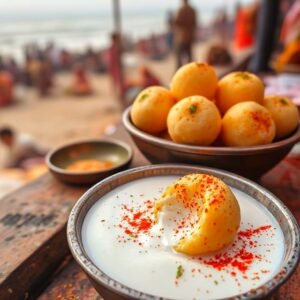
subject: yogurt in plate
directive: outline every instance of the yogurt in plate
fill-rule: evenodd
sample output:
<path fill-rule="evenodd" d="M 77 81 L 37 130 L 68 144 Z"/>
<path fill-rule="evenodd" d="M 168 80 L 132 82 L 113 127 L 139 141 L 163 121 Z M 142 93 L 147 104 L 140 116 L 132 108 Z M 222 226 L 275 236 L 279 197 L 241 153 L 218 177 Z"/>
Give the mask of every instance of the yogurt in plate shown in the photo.
<path fill-rule="evenodd" d="M 151 295 L 175 299 L 210 299 L 227 298 L 243 293 L 260 286 L 269 280 L 280 270 L 280 266 L 284 253 L 284 239 L 283 234 L 277 221 L 267 209 L 253 198 L 241 191 L 231 188 L 239 203 L 241 211 L 241 226 L 233 244 L 220 252 L 213 255 L 201 257 L 191 257 L 175 252 L 172 248 L 175 242 L 172 233 L 172 214 L 163 216 L 164 222 L 153 223 L 151 213 L 154 202 L 160 195 L 165 187 L 177 180 L 179 176 L 154 176 L 135 180 L 120 186 L 105 195 L 90 208 L 84 220 L 82 228 L 82 239 L 84 248 L 87 254 L 96 266 L 113 279 L 129 287 Z"/>

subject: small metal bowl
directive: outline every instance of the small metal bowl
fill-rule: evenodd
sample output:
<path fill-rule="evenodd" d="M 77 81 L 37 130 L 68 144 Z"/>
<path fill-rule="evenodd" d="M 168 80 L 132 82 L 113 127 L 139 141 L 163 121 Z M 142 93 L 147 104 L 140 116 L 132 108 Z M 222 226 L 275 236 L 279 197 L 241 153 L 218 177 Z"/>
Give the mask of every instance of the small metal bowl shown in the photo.
<path fill-rule="evenodd" d="M 258 178 L 271 169 L 287 155 L 295 144 L 300 140 L 300 127 L 289 137 L 283 140 L 277 141 L 267 145 L 247 147 L 230 147 L 208 146 L 197 146 L 181 144 L 156 136 L 148 134 L 135 127 L 132 122 L 130 116 L 131 106 L 123 114 L 123 124 L 131 136 L 142 153 L 153 163 L 188 163 L 214 167 L 230 171 L 249 178 Z"/>
<path fill-rule="evenodd" d="M 90 279 L 96 289 L 104 299 L 117 300 L 133 299 L 146 300 L 172 300 L 147 294 L 129 287 L 115 280 L 107 275 L 93 263 L 85 251 L 82 238 L 82 226 L 85 218 L 90 208 L 98 201 L 108 193 L 114 189 L 129 182 L 142 178 L 157 176 L 165 176 L 174 175 L 179 177 L 192 173 L 203 173 L 212 175 L 221 179 L 227 184 L 245 193 L 254 198 L 266 208 L 277 220 L 281 220 L 280 225 L 285 241 L 285 249 L 284 256 L 281 262 L 279 272 L 271 279 L 259 287 L 231 298 L 235 300 L 258 299 L 268 296 L 291 276 L 299 262 L 300 244 L 299 228 L 297 222 L 291 213 L 281 201 L 275 196 L 264 188 L 249 180 L 234 174 L 216 169 L 170 164 L 171 165 L 160 165 L 146 166 L 125 171 L 114 175 L 102 181 L 90 189 L 77 201 L 70 214 L 67 227 L 67 236 L 70 249 L 75 259 Z"/>
<path fill-rule="evenodd" d="M 130 146 L 122 142 L 109 139 L 103 139 L 99 140 L 89 140 L 72 143 L 60 147 L 47 154 L 46 161 L 47 165 L 52 174 L 58 179 L 66 183 L 83 185 L 88 184 L 93 184 L 106 177 L 124 169 L 130 164 L 133 155 Z M 67 166 L 80 159 L 89 160 L 87 159 L 109 160 L 113 162 L 114 166 L 111 168 L 106 170 L 82 172 L 75 172 L 66 170 Z"/>

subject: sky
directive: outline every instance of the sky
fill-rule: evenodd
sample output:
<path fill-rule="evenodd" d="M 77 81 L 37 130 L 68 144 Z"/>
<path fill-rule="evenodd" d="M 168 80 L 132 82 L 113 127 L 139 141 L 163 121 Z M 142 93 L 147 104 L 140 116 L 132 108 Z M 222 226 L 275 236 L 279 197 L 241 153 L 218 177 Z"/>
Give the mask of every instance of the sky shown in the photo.
<path fill-rule="evenodd" d="M 13 15 L 24 15 L 29 14 L 31 15 L 40 13 L 57 14 L 67 14 L 65 15 L 87 12 L 100 12 L 104 14 L 109 14 L 111 11 L 112 0 L 0 0 L 0 15 L 4 16 Z M 180 0 L 120 0 L 123 12 L 127 12 L 152 11 L 159 9 L 166 10 L 176 8 L 180 2 Z M 221 6 L 227 3 L 227 5 L 234 4 L 238 0 L 191 0 L 191 3 L 195 6 L 201 9 L 211 6 L 212 2 L 217 5 Z M 240 0 L 240 2 L 248 2 L 252 0 Z"/>

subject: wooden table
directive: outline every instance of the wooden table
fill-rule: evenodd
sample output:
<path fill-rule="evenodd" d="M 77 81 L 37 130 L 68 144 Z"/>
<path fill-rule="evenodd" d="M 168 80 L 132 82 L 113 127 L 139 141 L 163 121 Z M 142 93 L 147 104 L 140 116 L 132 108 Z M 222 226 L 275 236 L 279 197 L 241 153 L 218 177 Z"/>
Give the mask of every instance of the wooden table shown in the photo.
<path fill-rule="evenodd" d="M 53 178 L 50 174 L 46 174 L 34 182 L 20 189 L 0 200 L 0 299 L 31 299 L 38 298 L 43 300 L 54 299 L 101 299 L 89 282 L 85 275 L 71 257 L 67 246 L 65 229 L 68 215 L 74 203 L 84 193 L 87 188 L 64 185 Z M 300 224 L 300 154 L 292 154 L 283 161 L 260 180 L 260 183 L 279 196 L 292 211 Z M 293 276 L 274 294 L 273 299 L 300 299 L 300 265 Z M 130 144 L 134 150 L 134 158 L 130 167 L 150 164 L 137 149 L 124 129 L 120 127 L 112 137 L 120 139 Z"/>

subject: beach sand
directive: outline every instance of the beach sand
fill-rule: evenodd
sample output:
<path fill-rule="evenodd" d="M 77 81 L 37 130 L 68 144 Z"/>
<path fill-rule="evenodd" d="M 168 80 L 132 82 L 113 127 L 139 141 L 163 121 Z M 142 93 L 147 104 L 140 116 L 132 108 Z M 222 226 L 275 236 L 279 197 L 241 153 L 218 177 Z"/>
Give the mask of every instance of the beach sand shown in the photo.
<path fill-rule="evenodd" d="M 15 92 L 17 100 L 13 105 L 0 109 L 0 126 L 7 125 L 11 126 L 18 131 L 29 133 L 44 144 L 51 148 L 65 143 L 84 138 L 94 138 L 102 136 L 106 127 L 112 124 L 119 122 L 121 112 L 119 103 L 110 92 L 110 84 L 108 76 L 102 76 L 90 75 L 95 93 L 89 96 L 79 97 L 68 95 L 65 91 L 72 78 L 70 74 L 59 74 L 55 76 L 55 88 L 49 96 L 41 98 L 35 90 L 22 87 L 18 87 Z M 3 146 L 0 147 L 0 157 L 3 152 Z"/>

